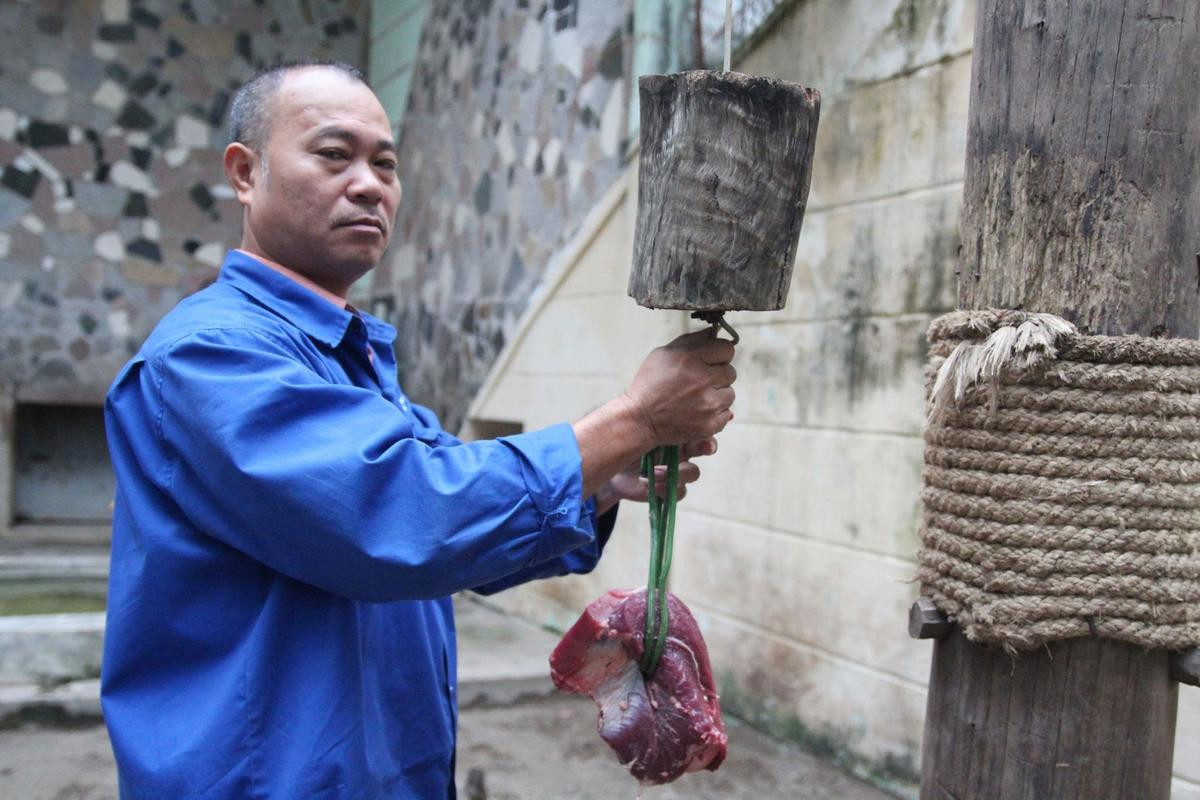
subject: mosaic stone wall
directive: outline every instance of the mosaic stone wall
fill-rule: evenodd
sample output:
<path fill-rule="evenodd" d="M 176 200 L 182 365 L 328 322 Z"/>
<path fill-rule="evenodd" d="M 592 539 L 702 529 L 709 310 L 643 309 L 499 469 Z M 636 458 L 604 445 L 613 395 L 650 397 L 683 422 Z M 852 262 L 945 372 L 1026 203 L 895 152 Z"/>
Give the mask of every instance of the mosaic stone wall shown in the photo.
<path fill-rule="evenodd" d="M 240 239 L 241 213 L 220 167 L 224 119 L 231 92 L 261 64 L 308 55 L 364 64 L 367 18 L 366 3 L 351 0 L 257 0 L 243 3 L 212 0 L 37 0 L 0 3 L 0 26 L 5 42 L 0 61 L 0 393 L 53 402 L 98 402 L 116 373 L 161 316 L 182 297 L 213 277 L 225 250 Z"/>
<path fill-rule="evenodd" d="M 549 261 L 618 174 L 626 144 L 632 0 L 466 0 L 433 0 L 428 9 L 401 137 L 401 176 L 405 191 L 394 241 L 371 286 L 372 310 L 398 326 L 397 352 L 403 384 L 414 398 L 437 409 L 448 427 L 456 427 L 544 274 Z"/>

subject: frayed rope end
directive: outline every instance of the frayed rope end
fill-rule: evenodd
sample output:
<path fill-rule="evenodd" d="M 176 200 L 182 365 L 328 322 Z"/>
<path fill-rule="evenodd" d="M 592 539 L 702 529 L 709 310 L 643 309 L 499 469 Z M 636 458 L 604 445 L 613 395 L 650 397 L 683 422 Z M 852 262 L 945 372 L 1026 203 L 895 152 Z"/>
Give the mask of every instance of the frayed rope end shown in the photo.
<path fill-rule="evenodd" d="M 1034 368 L 1056 357 L 1058 338 L 1078 332 L 1073 324 L 1055 315 L 1043 313 L 1031 313 L 1018 323 L 998 327 L 982 341 L 964 341 L 959 343 L 941 365 L 931 392 L 929 417 L 931 421 L 941 418 L 951 406 L 960 403 L 968 388 L 985 382 L 993 387 L 997 386 L 1000 376 L 1007 372 L 1020 372 Z"/>

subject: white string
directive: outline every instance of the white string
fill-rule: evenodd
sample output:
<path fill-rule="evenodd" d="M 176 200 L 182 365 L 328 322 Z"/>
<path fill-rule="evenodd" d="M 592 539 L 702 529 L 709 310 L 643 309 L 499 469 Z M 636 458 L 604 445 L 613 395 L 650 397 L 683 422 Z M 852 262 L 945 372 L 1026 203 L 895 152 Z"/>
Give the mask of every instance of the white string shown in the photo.
<path fill-rule="evenodd" d="M 731 67 L 732 20 L 733 0 L 726 0 L 726 6 L 724 36 L 724 72 L 729 72 Z"/>

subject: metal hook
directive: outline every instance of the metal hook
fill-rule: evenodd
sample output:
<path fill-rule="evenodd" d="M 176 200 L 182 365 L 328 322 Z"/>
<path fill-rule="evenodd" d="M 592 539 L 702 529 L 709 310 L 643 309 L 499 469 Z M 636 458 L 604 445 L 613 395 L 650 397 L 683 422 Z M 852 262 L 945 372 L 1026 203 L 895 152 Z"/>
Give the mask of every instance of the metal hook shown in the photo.
<path fill-rule="evenodd" d="M 736 330 L 724 320 L 723 315 L 717 319 L 716 323 L 731 336 L 732 343 L 736 345 L 740 342 L 740 337 Z"/>
<path fill-rule="evenodd" d="M 696 311 L 691 314 L 692 318 L 695 318 L 705 322 L 712 326 L 712 332 L 715 337 L 717 329 L 721 329 L 730 335 L 732 344 L 736 345 L 740 342 L 740 337 L 736 330 L 724 319 L 723 312 L 717 311 Z"/>

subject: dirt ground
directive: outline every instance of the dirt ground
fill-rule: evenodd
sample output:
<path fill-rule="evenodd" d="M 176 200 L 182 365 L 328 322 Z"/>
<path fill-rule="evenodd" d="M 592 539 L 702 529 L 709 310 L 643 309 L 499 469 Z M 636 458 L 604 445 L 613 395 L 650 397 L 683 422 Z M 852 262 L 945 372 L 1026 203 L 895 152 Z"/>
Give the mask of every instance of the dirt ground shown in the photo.
<path fill-rule="evenodd" d="M 595 707 L 589 699 L 562 696 L 502 707 L 465 709 L 461 714 L 458 763 L 460 786 L 471 769 L 483 769 L 487 800 L 636 800 L 640 790 L 595 733 Z M 849 777 L 800 750 L 767 737 L 733 720 L 726 720 L 730 739 L 729 758 L 718 772 L 686 775 L 673 785 L 643 789 L 642 800 L 739 800 L 887 800 L 889 795 Z M 107 736 L 102 725 L 73 729 L 61 729 L 30 726 L 0 732 L 0 795 L 15 800 L 117 800 L 116 776 Z"/>
<path fill-rule="evenodd" d="M 890 800 L 890 796 L 841 772 L 801 750 L 772 739 L 732 719 L 725 720 L 730 741 L 728 758 L 718 771 L 687 774 L 671 785 L 640 789 L 596 733 L 596 707 L 590 699 L 560 696 L 530 704 L 504 708 L 470 710 L 461 714 L 458 763 L 460 782 L 472 767 L 484 768 L 488 800 L 636 800 L 761 800 Z"/>

